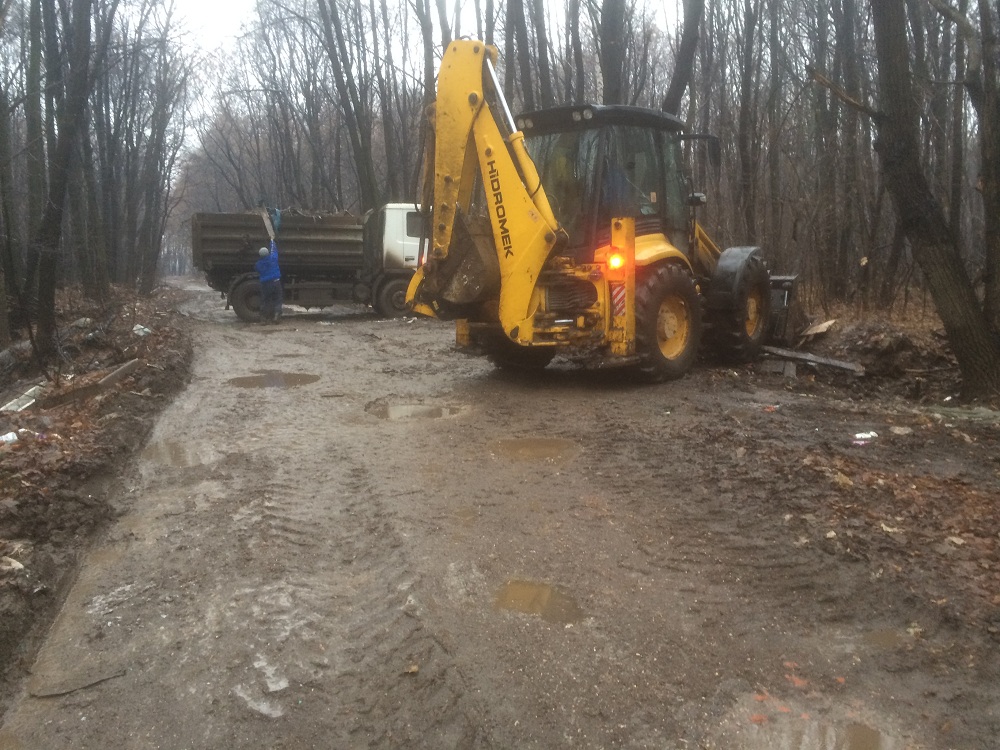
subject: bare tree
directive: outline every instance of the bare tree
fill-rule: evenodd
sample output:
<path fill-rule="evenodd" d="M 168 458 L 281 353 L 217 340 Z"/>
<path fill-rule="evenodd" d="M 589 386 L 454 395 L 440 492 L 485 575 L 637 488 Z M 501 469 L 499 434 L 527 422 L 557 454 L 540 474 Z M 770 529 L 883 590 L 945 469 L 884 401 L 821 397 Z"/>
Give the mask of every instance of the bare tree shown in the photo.
<path fill-rule="evenodd" d="M 33 247 L 38 269 L 37 280 L 37 329 L 35 337 L 36 350 L 43 359 L 50 357 L 55 347 L 55 294 L 63 215 L 65 211 L 67 186 L 70 160 L 86 107 L 90 84 L 91 40 L 91 0 L 75 0 L 72 5 L 72 25 L 66 29 L 65 50 L 69 73 L 66 80 L 65 98 L 57 111 L 58 128 L 54 136 L 55 148 L 48 161 L 48 193 L 40 225 L 35 232 Z"/>
<path fill-rule="evenodd" d="M 893 197 L 901 227 L 925 276 L 963 375 L 963 397 L 974 398 L 1000 393 L 1000 334 L 979 307 L 972 285 L 954 245 L 953 237 L 940 204 L 933 194 L 921 166 L 919 148 L 919 118 L 915 108 L 911 71 L 909 67 L 910 51 L 906 35 L 907 21 L 904 0 L 870 0 L 876 43 L 881 111 L 877 119 L 879 139 L 876 145 L 889 190 Z"/>
<path fill-rule="evenodd" d="M 350 62 L 348 47 L 340 12 L 335 1 L 319 0 L 322 30 L 349 133 L 358 176 L 362 210 L 378 206 L 381 202 L 381 192 L 376 177 L 372 156 L 370 104 L 363 101 Z"/>
<path fill-rule="evenodd" d="M 624 68 L 625 52 L 625 34 L 626 0 L 603 0 L 600 16 L 599 44 L 600 66 L 603 79 L 603 102 L 607 104 L 625 104 Z"/>
<path fill-rule="evenodd" d="M 675 69 L 668 89 L 662 100 L 661 109 L 674 114 L 679 114 L 684 92 L 690 84 L 692 78 L 698 39 L 704 13 L 705 0 L 684 0 L 683 32 L 680 45 L 675 62 Z"/>

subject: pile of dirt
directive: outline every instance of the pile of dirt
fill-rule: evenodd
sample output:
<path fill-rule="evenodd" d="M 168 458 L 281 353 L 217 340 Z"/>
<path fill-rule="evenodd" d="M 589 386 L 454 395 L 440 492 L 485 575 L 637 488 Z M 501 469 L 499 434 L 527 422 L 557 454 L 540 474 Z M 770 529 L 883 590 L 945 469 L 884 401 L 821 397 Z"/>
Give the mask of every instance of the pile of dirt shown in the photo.
<path fill-rule="evenodd" d="M 47 621 L 57 609 L 64 579 L 74 571 L 79 555 L 113 512 L 100 488 L 103 478 L 110 479 L 145 440 L 157 416 L 187 381 L 192 353 L 191 343 L 182 321 L 174 311 L 178 292 L 164 289 L 143 300 L 119 293 L 108 303 L 97 305 L 74 293 L 62 293 L 58 302 L 60 337 L 58 359 L 43 373 L 38 367 L 27 342 L 8 348 L 2 363 L 7 377 L 0 395 L 0 405 L 28 394 L 35 402 L 23 410 L 0 412 L 0 435 L 7 436 L 0 446 L 0 620 L 5 624 L 0 635 L 0 669 L 23 671 L 38 633 L 35 623 Z"/>
<path fill-rule="evenodd" d="M 817 318 L 813 327 L 820 333 L 806 333 L 796 341 L 795 349 L 863 368 L 863 376 L 849 369 L 824 365 L 808 366 L 800 374 L 811 380 L 846 392 L 855 398 L 876 399 L 896 398 L 919 404 L 943 404 L 957 399 L 961 389 L 961 374 L 939 318 L 931 312 L 924 310 L 893 315 L 840 309 L 826 319 Z"/>

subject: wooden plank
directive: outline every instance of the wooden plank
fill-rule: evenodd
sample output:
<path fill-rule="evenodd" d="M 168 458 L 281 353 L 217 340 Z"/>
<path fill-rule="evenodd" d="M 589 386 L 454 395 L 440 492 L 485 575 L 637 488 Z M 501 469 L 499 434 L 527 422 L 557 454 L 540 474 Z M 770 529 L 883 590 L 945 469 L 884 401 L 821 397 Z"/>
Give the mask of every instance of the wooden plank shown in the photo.
<path fill-rule="evenodd" d="M 271 240 L 274 241 L 276 237 L 274 229 L 268 212 L 266 208 L 260 207 L 259 211 L 264 223 L 266 229 Z"/>
<path fill-rule="evenodd" d="M 865 374 L 865 368 L 861 365 L 856 363 L 848 362 L 792 350 L 769 346 L 764 346 L 763 351 L 774 356 L 815 364 L 828 366 L 853 372 L 860 375 Z"/>
<path fill-rule="evenodd" d="M 39 402 L 40 407 L 44 409 L 52 408 L 76 400 L 90 398 L 102 392 L 139 368 L 142 362 L 138 359 L 133 359 L 118 368 L 97 382 L 86 385 L 73 390 L 53 394 Z"/>

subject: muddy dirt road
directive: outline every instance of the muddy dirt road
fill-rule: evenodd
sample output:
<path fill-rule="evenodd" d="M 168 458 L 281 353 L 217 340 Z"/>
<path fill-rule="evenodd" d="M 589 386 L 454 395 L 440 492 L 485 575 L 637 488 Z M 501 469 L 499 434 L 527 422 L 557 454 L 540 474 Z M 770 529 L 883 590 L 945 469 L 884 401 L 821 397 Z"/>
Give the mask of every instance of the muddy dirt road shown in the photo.
<path fill-rule="evenodd" d="M 669 748 L 881 750 L 996 747 L 1000 731 L 995 565 L 970 563 L 977 532 L 920 516 L 915 499 L 949 491 L 966 498 L 1000 495 L 995 421 L 960 423 L 899 405 L 889 409 L 794 391 L 783 381 L 705 367 L 680 382 L 650 388 L 556 366 L 533 378 L 508 377 L 451 351 L 452 327 L 431 321 L 385 321 L 351 311 L 288 315 L 279 326 L 244 326 L 205 288 L 193 287 L 184 311 L 193 324 L 196 350 L 191 384 L 166 411 L 113 500 L 122 515 L 88 555 L 27 681 L 0 729 L 0 748 Z M 952 586 L 956 575 L 977 584 L 964 596 Z"/>

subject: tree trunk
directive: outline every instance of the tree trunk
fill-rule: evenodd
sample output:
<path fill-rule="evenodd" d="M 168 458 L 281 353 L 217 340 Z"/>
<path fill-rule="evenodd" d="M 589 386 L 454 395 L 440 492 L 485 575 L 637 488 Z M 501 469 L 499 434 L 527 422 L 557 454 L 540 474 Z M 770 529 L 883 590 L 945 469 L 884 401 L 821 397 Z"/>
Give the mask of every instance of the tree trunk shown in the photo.
<path fill-rule="evenodd" d="M 520 85 L 519 91 L 521 104 L 525 110 L 535 110 L 535 102 L 533 80 L 531 64 L 531 53 L 529 39 L 527 31 L 527 16 L 524 5 L 524 0 L 507 0 L 507 20 L 514 37 L 518 78 Z M 514 65 L 514 58 L 508 58 L 507 64 L 511 69 Z M 518 97 L 510 96 L 507 101 L 514 103 Z"/>
<path fill-rule="evenodd" d="M 0 247 L 0 272 L 5 275 L 4 290 L 12 300 L 16 295 L 17 284 L 22 272 L 19 244 L 23 243 L 22 230 L 18 213 L 14 199 L 14 185 L 16 178 L 13 167 L 13 154 L 9 99 L 1 81 L 0 84 L 0 222 L 4 228 L 2 243 Z M 2 311 L 6 319 L 6 307 Z"/>
<path fill-rule="evenodd" d="M 543 108 L 553 106 L 555 102 L 552 83 L 552 76 L 549 61 L 549 42 L 546 29 L 545 16 L 545 9 L 543 0 L 529 0 L 533 22 L 536 31 L 539 86 L 540 101 L 539 106 Z"/>
<path fill-rule="evenodd" d="M 962 372 L 964 399 L 1000 394 L 1000 338 L 979 309 L 973 288 L 952 241 L 952 235 L 941 206 L 932 193 L 920 165 L 919 142 L 919 123 L 910 75 L 904 0 L 870 0 L 876 44 L 879 88 L 883 111 L 877 121 L 878 137 L 876 148 L 903 231 L 909 240 L 915 259 L 920 266 Z"/>
<path fill-rule="evenodd" d="M 740 77 L 737 147 L 740 169 L 739 175 L 740 183 L 739 201 L 742 212 L 745 239 L 751 244 L 756 243 L 757 227 L 756 172 L 759 149 L 755 124 L 756 114 L 755 97 L 756 93 L 758 48 L 756 44 L 757 32 L 760 21 L 760 5 L 758 0 L 745 0 L 743 14 L 743 36 L 739 59 Z"/>
<path fill-rule="evenodd" d="M 600 66 L 603 79 L 603 104 L 621 104 L 625 102 L 624 78 L 624 67 L 625 49 L 624 28 L 626 12 L 626 0 L 603 0 L 600 22 L 599 45 Z"/>
<path fill-rule="evenodd" d="M 661 105 L 661 110 L 674 114 L 679 114 L 684 92 L 689 85 L 692 77 L 699 33 L 704 13 L 705 0 L 684 0 L 684 15 L 682 35 L 680 45 L 675 63 L 674 73 Z"/>
<path fill-rule="evenodd" d="M 89 89 L 91 42 L 91 0 L 74 0 L 72 7 L 72 27 L 66 29 L 66 47 L 69 70 L 65 97 L 58 111 L 58 128 L 55 138 L 56 147 L 50 154 L 48 177 L 48 196 L 35 242 L 38 255 L 38 310 L 36 340 L 37 352 L 45 362 L 55 350 L 55 294 L 61 234 L 66 201 L 70 162 L 80 131 L 80 125 L 84 116 Z"/>
<path fill-rule="evenodd" d="M 372 151 L 372 135 L 370 118 L 358 92 L 357 84 L 351 68 L 338 7 L 332 0 L 319 0 L 325 41 L 348 128 L 357 171 L 363 211 L 381 205 L 381 193 L 375 173 Z"/>
<path fill-rule="evenodd" d="M 982 107 L 977 109 L 981 121 L 982 177 L 982 195 L 985 223 L 984 313 L 994 331 L 1000 331 L 1000 70 L 997 57 L 1000 52 L 1000 41 L 998 37 L 996 4 L 991 5 L 987 0 L 980 0 L 980 26 L 982 38 L 982 70 L 981 75 Z"/>
<path fill-rule="evenodd" d="M 570 50 L 570 83 L 569 98 L 574 103 L 582 103 L 586 100 L 584 62 L 580 32 L 580 6 L 581 0 L 570 0 L 567 10 L 567 33 Z"/>

